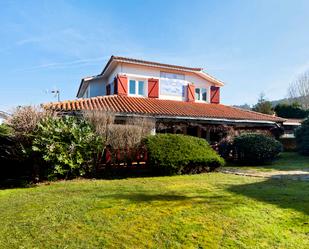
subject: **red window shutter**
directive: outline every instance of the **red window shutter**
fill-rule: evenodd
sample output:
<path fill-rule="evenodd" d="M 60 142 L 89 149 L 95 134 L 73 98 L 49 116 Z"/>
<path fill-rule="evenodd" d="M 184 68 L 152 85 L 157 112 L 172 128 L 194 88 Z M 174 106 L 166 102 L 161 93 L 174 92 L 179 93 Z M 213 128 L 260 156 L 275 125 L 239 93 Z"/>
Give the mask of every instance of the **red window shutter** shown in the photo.
<path fill-rule="evenodd" d="M 151 98 L 158 98 L 159 96 L 159 80 L 157 79 L 148 79 L 148 97 Z"/>
<path fill-rule="evenodd" d="M 195 86 L 192 84 L 188 84 L 187 89 L 187 101 L 190 102 L 194 101 L 195 99 Z"/>
<path fill-rule="evenodd" d="M 110 95 L 111 93 L 111 87 L 109 83 L 107 86 L 106 84 L 106 95 Z"/>
<path fill-rule="evenodd" d="M 118 95 L 122 95 L 124 96 L 128 95 L 128 80 L 127 76 L 123 75 L 118 75 L 117 78 L 117 93 Z"/>
<path fill-rule="evenodd" d="M 211 103 L 218 104 L 220 103 L 220 87 L 212 86 L 211 85 L 210 101 Z"/>

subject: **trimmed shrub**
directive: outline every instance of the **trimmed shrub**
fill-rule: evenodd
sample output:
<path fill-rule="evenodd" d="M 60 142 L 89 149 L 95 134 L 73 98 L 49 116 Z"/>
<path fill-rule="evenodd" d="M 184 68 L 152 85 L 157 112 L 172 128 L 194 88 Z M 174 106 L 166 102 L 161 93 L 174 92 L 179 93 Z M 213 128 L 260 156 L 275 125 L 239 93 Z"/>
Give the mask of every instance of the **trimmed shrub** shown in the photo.
<path fill-rule="evenodd" d="M 244 163 L 254 164 L 270 162 L 274 160 L 278 154 L 282 151 L 282 144 L 278 141 L 271 137 L 261 134 L 257 134 L 251 133 L 253 134 L 244 134 L 235 138 L 233 142 L 233 145 L 236 156 L 236 160 L 239 162 Z"/>
<path fill-rule="evenodd" d="M 41 153 L 43 157 L 43 159 L 51 165 L 51 169 L 48 177 L 72 178 L 75 177 L 89 175 L 94 171 L 95 167 L 96 157 L 103 149 L 104 144 L 100 136 L 97 136 L 89 123 L 82 119 L 80 120 L 75 117 L 66 116 L 62 118 L 44 118 L 39 124 L 33 144 L 32 149 Z"/>
<path fill-rule="evenodd" d="M 204 139 L 197 138 L 195 137 L 176 134 L 159 134 L 154 136 L 148 136 L 144 141 L 149 154 L 149 164 L 152 170 L 156 173 L 166 175 L 193 173 L 198 173 L 212 171 L 217 168 L 224 165 L 224 161 L 209 145 Z"/>
<path fill-rule="evenodd" d="M 309 118 L 306 119 L 306 120 L 302 122 L 302 124 L 297 130 L 296 128 L 295 135 L 297 147 L 297 149 L 302 155 L 306 155 L 309 156 Z"/>

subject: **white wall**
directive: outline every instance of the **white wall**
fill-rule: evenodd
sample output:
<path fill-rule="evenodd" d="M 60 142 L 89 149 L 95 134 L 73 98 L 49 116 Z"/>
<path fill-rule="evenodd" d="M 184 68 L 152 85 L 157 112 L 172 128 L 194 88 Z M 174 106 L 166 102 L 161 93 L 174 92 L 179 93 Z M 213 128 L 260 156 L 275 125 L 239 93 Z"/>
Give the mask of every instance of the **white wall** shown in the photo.
<path fill-rule="evenodd" d="M 207 101 L 210 102 L 209 92 L 210 94 L 210 86 L 213 84 L 195 74 L 191 73 L 185 73 L 180 71 L 174 70 L 167 70 L 158 68 L 142 66 L 143 65 L 136 65 L 123 63 L 118 65 L 114 71 L 114 75 L 111 75 L 113 79 L 117 73 L 122 73 L 127 75 L 129 79 L 132 77 L 144 78 L 146 80 L 149 78 L 155 78 L 159 79 L 159 99 L 169 99 L 174 100 L 185 101 L 187 98 L 186 86 L 190 83 L 194 83 L 195 87 L 202 88 L 207 88 Z M 185 88 L 184 95 L 180 94 L 165 94 L 162 88 L 162 84 L 170 84 L 171 88 L 176 87 L 181 87 L 181 86 Z M 169 80 L 160 78 L 160 71 L 181 74 L 185 74 L 184 80 Z"/>
<path fill-rule="evenodd" d="M 102 96 L 106 95 L 106 84 L 113 83 L 115 77 L 119 74 L 123 74 L 127 75 L 128 79 L 133 78 L 145 79 L 146 83 L 149 78 L 154 78 L 159 79 L 159 99 L 166 99 L 184 101 L 187 99 L 187 92 L 186 88 L 189 83 L 193 83 L 197 88 L 207 88 L 207 101 L 210 102 L 210 86 L 213 84 L 204 79 L 199 76 L 192 73 L 185 73 L 180 71 L 174 70 L 166 70 L 158 68 L 153 67 L 149 67 L 141 65 L 136 65 L 125 63 L 119 63 L 106 78 L 98 78 L 90 80 L 88 88 L 89 92 L 89 97 Z M 164 78 L 160 78 L 160 71 L 171 73 L 184 74 L 184 80 L 168 79 Z M 87 97 L 86 94 L 87 90 L 86 90 L 83 97 Z M 147 92 L 147 83 L 144 90 Z"/>

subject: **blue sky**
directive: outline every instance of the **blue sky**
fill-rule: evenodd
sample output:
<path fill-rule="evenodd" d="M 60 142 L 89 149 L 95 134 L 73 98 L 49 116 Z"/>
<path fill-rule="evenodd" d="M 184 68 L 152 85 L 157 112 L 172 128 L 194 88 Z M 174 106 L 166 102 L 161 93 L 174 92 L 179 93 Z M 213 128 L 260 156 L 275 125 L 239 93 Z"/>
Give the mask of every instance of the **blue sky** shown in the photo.
<path fill-rule="evenodd" d="M 222 91 L 222 103 L 229 104 L 255 103 L 260 92 L 265 92 L 267 99 L 277 99 L 285 97 L 289 83 L 294 80 L 296 76 L 309 68 L 309 1 L 271 1 L 244 1 L 204 1 L 157 0 L 98 1 L 0 1 L 0 61 L 1 85 L 0 110 L 6 110 L 14 106 L 24 104 L 37 104 L 56 100 L 53 96 L 45 91 L 59 88 L 61 92 L 61 99 L 74 99 L 82 77 L 100 73 L 110 55 L 117 55 L 182 65 L 203 67 L 209 73 L 226 83 Z"/>

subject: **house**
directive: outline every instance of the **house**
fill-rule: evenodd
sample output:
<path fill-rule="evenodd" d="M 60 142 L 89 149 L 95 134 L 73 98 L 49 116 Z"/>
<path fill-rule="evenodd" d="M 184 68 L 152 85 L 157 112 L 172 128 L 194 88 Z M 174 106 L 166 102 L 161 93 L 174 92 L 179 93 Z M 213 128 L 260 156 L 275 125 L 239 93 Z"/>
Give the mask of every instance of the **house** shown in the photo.
<path fill-rule="evenodd" d="M 204 72 L 202 68 L 174 65 L 116 56 L 111 56 L 103 70 L 99 75 L 82 78 L 77 93 L 77 99 L 73 100 L 46 104 L 45 108 L 65 113 L 77 113 L 83 110 L 91 110 L 114 111 L 119 122 L 129 117 L 135 116 L 153 118 L 156 123 L 156 132 L 182 133 L 195 136 L 202 137 L 212 142 L 217 141 L 231 133 L 237 134 L 249 131 L 258 131 L 270 133 L 277 135 L 285 119 L 241 109 L 221 104 L 220 91 L 225 86 L 223 82 Z"/>
<path fill-rule="evenodd" d="M 294 133 L 297 128 L 301 126 L 302 122 L 306 119 L 294 119 L 288 118 L 290 119 L 286 119 L 283 123 L 283 126 L 284 132 L 281 137 L 282 138 L 295 138 L 295 137 Z"/>

